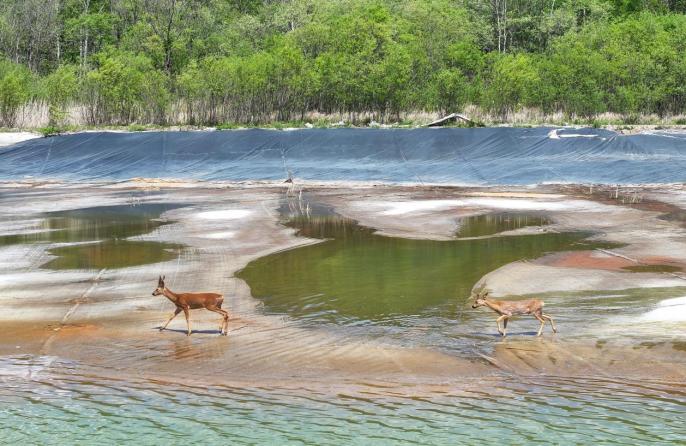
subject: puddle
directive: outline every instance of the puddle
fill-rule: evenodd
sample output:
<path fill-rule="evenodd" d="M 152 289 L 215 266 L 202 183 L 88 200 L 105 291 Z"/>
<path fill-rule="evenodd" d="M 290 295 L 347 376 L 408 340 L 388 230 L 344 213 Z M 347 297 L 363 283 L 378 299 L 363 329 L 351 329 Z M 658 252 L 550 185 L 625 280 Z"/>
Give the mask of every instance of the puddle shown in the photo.
<path fill-rule="evenodd" d="M 28 243 L 70 243 L 108 239 L 122 239 L 148 233 L 170 222 L 159 220 L 160 214 L 183 206 L 176 204 L 151 203 L 138 205 L 103 206 L 55 212 L 42 214 L 43 219 L 37 228 L 33 229 L 31 233 L 26 233 L 0 236 L 0 246 Z"/>
<path fill-rule="evenodd" d="M 97 243 L 62 247 L 50 249 L 48 253 L 58 257 L 41 266 L 45 268 L 54 270 L 75 269 L 101 269 L 105 268 L 112 269 L 136 266 L 172 260 L 178 257 L 178 251 L 184 247 L 182 245 L 145 241 L 134 241 L 110 239 Z"/>
<path fill-rule="evenodd" d="M 161 213 L 184 206 L 179 204 L 152 203 L 135 205 L 104 206 L 55 212 L 43 214 L 39 226 L 28 233 L 0 236 L 0 246 L 31 243 L 80 243 L 76 245 L 54 247 L 48 250 L 49 254 L 57 257 L 42 265 L 43 268 L 58 270 L 69 269 L 87 269 L 122 268 L 160 262 L 175 259 L 183 246 L 178 244 L 130 240 L 128 238 L 149 233 L 162 226 L 171 223 L 160 219 Z"/>
<path fill-rule="evenodd" d="M 682 268 L 673 265 L 659 264 L 652 264 L 650 265 L 635 265 L 622 267 L 622 269 L 627 270 L 633 272 L 649 272 L 653 273 L 668 272 L 681 272 Z"/>
<path fill-rule="evenodd" d="M 542 215 L 522 213 L 504 212 L 499 212 L 467 217 L 458 220 L 459 229 L 456 234 L 459 237 L 480 237 L 531 226 L 543 226 L 552 223 L 549 219 Z"/>
<path fill-rule="evenodd" d="M 679 222 L 682 226 L 686 225 L 686 210 L 677 209 L 670 212 L 661 215 L 657 218 L 667 221 L 674 222 Z"/>
<path fill-rule="evenodd" d="M 267 312 L 285 314 L 309 321 L 334 323 L 339 325 L 378 324 L 397 324 L 407 317 L 437 316 L 451 318 L 454 314 L 456 304 L 463 305 L 473 286 L 484 274 L 513 261 L 535 258 L 552 251 L 591 249 L 599 245 L 584 240 L 590 235 L 586 233 L 551 233 L 463 240 L 441 241 L 405 239 L 377 235 L 374 230 L 361 226 L 354 221 L 326 212 L 318 216 L 314 207 L 310 217 L 298 216 L 290 218 L 286 224 L 297 229 L 300 236 L 325 239 L 322 243 L 280 252 L 253 261 L 237 274 L 250 285 L 252 295 L 263 301 Z M 471 233 L 484 233 L 499 228 L 499 223 L 475 219 Z M 480 220 L 488 229 L 477 228 Z"/>

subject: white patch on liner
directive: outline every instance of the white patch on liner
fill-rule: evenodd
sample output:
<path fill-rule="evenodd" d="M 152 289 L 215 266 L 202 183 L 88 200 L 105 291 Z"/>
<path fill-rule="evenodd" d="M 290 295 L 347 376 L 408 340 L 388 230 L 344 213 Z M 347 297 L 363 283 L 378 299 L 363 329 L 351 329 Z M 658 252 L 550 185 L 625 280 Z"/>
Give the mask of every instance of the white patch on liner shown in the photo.
<path fill-rule="evenodd" d="M 503 209 L 518 210 L 525 210 L 560 211 L 571 210 L 586 211 L 601 210 L 602 206 L 594 203 L 582 200 L 550 201 L 523 199 L 491 198 L 468 198 L 457 200 L 421 200 L 390 202 L 371 202 L 366 204 L 386 209 L 381 211 L 381 215 L 399 215 L 418 212 L 417 213 L 463 207 L 477 207 Z"/>
<path fill-rule="evenodd" d="M 239 219 L 244 218 L 253 213 L 252 211 L 243 209 L 226 209 L 224 210 L 219 210 L 203 212 L 197 214 L 197 217 L 204 219 L 213 220 L 224 220 Z"/>
<path fill-rule="evenodd" d="M 206 234 L 201 236 L 201 237 L 211 239 L 226 239 L 233 238 L 235 235 L 235 231 L 227 231 L 223 232 L 218 232 Z"/>
<path fill-rule="evenodd" d="M 686 296 L 681 297 L 664 300 L 658 303 L 658 308 L 655 309 L 645 314 L 641 318 L 642 321 L 651 322 L 686 322 Z"/>
<path fill-rule="evenodd" d="M 40 137 L 40 135 L 35 133 L 27 132 L 0 132 L 0 147 L 3 147 L 15 144 L 24 141 Z"/>
<path fill-rule="evenodd" d="M 560 129 L 552 129 L 547 135 L 549 139 L 573 138 L 594 138 L 599 137 L 599 135 L 593 134 L 574 134 L 570 133 L 566 134 L 560 134 L 558 133 Z M 600 139 L 605 140 L 605 137 Z"/>

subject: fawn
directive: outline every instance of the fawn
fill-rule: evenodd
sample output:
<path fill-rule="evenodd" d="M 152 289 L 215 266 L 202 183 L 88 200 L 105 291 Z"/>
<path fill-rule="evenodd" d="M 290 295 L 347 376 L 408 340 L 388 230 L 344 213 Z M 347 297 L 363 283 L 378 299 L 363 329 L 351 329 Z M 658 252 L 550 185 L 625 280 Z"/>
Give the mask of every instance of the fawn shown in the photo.
<path fill-rule="evenodd" d="M 471 307 L 475 309 L 481 306 L 486 306 L 500 315 L 496 320 L 499 332 L 503 337 L 506 336 L 507 323 L 510 318 L 515 315 L 522 315 L 531 314 L 541 322 L 537 336 L 541 336 L 546 320 L 550 321 L 553 332 L 556 333 L 557 331 L 552 317 L 543 313 L 544 302 L 538 299 L 532 299 L 517 301 L 500 301 L 486 298 L 490 292 L 486 288 L 486 284 L 484 283 L 472 293 L 475 299 Z M 503 321 L 503 328 L 501 330 L 500 321 Z"/>
<path fill-rule="evenodd" d="M 213 293 L 175 293 L 166 287 L 164 282 L 165 276 L 159 276 L 157 288 L 152 293 L 153 296 L 163 295 L 176 305 L 176 309 L 163 326 L 158 330 L 163 331 L 171 321 L 182 311 L 184 312 L 187 324 L 187 334 L 189 337 L 192 333 L 189 315 L 189 310 L 203 308 L 221 314 L 223 318 L 222 324 L 220 327 L 220 335 L 227 335 L 229 315 L 227 311 L 220 308 L 224 299 L 221 294 Z"/>

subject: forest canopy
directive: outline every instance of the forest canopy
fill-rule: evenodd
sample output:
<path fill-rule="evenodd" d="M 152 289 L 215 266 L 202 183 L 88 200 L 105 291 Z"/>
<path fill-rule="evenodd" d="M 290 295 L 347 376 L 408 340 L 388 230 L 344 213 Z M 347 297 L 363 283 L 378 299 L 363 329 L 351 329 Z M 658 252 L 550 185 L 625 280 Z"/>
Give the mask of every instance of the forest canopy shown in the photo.
<path fill-rule="evenodd" d="M 43 107 L 52 126 L 76 119 L 89 125 L 125 125 L 133 123 L 214 125 L 222 123 L 262 123 L 305 119 L 309 114 L 347 114 L 353 121 L 365 114 L 381 122 L 398 121 L 411 112 L 457 112 L 471 105 L 506 120 L 509 115 L 524 108 L 588 119 L 610 111 L 629 118 L 637 115 L 677 116 L 685 112 L 686 97 L 686 0 L 126 0 L 4 0 L 0 5 L 0 126 L 14 127 L 28 106 Z"/>

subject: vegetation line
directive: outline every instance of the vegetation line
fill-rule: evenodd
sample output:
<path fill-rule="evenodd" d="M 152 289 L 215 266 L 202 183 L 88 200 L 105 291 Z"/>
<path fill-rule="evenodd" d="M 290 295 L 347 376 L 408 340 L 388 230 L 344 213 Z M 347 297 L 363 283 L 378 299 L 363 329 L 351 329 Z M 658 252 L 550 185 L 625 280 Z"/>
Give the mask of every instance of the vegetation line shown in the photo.
<path fill-rule="evenodd" d="M 247 125 L 316 126 L 386 123 L 420 126 L 444 114 L 459 112 L 482 124 L 512 123 L 627 124 L 685 125 L 686 98 L 686 2 L 671 0 L 534 0 L 505 2 L 496 0 L 282 0 L 6 0 L 0 3 L 0 127 L 46 128 L 45 133 L 86 126 L 131 126 L 132 130 L 174 125 L 234 127 Z"/>

